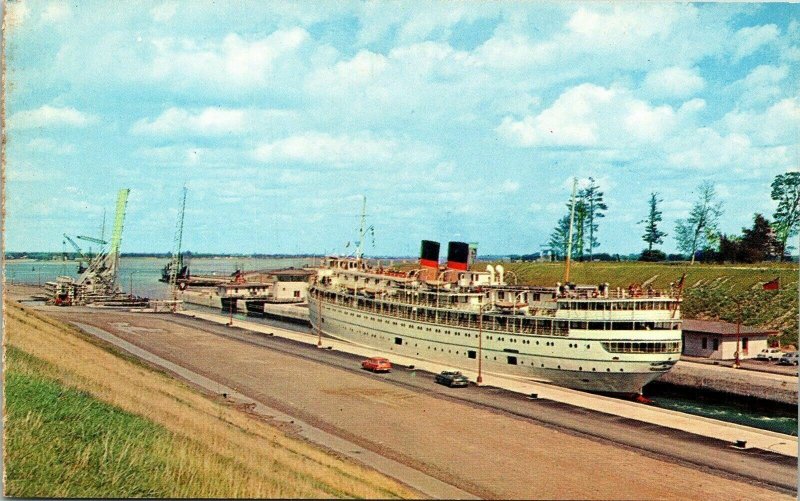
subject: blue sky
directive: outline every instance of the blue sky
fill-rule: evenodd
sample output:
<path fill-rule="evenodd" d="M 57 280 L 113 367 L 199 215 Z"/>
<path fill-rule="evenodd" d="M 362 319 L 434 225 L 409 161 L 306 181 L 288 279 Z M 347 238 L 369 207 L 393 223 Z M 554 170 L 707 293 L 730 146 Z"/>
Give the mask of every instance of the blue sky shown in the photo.
<path fill-rule="evenodd" d="M 675 219 L 687 216 L 699 182 L 712 181 L 725 208 L 721 230 L 732 234 L 751 224 L 754 211 L 771 215 L 770 183 L 776 175 L 798 168 L 800 26 L 797 4 L 763 4 L 420 2 L 17 2 L 6 3 L 6 250 L 61 250 L 62 233 L 98 235 L 106 208 L 110 225 L 117 189 L 131 188 L 122 251 L 170 251 L 182 185 L 189 186 L 183 247 L 198 252 L 264 253 L 339 252 L 356 236 L 362 194 L 367 196 L 369 222 L 375 226 L 375 247 L 367 246 L 367 254 L 416 254 L 421 239 L 476 241 L 481 255 L 540 251 L 565 208 L 573 176 L 598 180 L 609 208 L 599 227 L 600 251 L 627 253 L 644 249 L 642 224 L 650 192 L 657 191 L 663 199 L 665 251 L 673 252 Z"/>

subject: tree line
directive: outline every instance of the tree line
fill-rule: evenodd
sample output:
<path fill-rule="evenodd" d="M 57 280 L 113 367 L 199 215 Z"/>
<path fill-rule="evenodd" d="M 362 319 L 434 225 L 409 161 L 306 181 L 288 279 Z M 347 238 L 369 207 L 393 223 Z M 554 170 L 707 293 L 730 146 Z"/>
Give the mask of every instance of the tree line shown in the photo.
<path fill-rule="evenodd" d="M 750 263 L 771 260 L 782 261 L 789 257 L 791 247 L 787 242 L 800 231 L 800 172 L 789 172 L 775 177 L 771 185 L 771 198 L 778 204 L 770 222 L 763 214 L 754 213 L 753 226 L 742 228 L 742 235 L 729 235 L 719 232 L 719 220 L 724 212 L 723 203 L 718 200 L 713 183 L 705 181 L 698 186 L 697 197 L 687 217 L 676 222 L 673 237 L 683 257 L 693 263 L 699 259 L 705 261 Z M 600 244 L 598 238 L 598 220 L 604 216 L 607 206 L 603 200 L 603 193 L 593 178 L 589 178 L 589 185 L 577 192 L 574 202 L 572 241 L 572 255 L 578 260 L 594 260 L 594 251 Z M 656 191 L 649 194 L 646 216 L 637 223 L 644 226 L 642 237 L 647 246 L 639 255 L 639 260 L 648 261 L 674 260 L 678 256 L 666 254 L 657 248 L 669 234 L 661 229 L 662 213 L 658 206 L 664 201 Z M 567 214 L 560 219 L 552 233 L 546 247 L 553 257 L 560 259 L 565 257 L 570 245 L 569 232 L 573 206 L 571 201 L 567 206 Z"/>

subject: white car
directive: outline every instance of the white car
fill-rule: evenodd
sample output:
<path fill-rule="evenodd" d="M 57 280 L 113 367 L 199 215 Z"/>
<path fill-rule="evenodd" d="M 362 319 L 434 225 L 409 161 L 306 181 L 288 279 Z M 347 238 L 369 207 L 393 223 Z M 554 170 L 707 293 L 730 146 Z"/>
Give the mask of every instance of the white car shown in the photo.
<path fill-rule="evenodd" d="M 797 366 L 799 359 L 798 352 L 790 352 L 783 355 L 778 362 L 779 365 L 793 365 Z"/>
<path fill-rule="evenodd" d="M 778 348 L 766 348 L 760 351 L 756 356 L 756 359 L 763 360 L 778 360 L 782 357 L 784 353 Z"/>

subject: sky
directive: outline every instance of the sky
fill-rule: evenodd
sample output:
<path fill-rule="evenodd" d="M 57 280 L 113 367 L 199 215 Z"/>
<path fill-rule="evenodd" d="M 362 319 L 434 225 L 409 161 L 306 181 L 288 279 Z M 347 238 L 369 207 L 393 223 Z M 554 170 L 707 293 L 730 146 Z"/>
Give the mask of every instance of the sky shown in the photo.
<path fill-rule="evenodd" d="M 597 180 L 609 209 L 599 223 L 599 252 L 631 254 L 647 247 L 641 236 L 651 191 L 662 197 L 664 252 L 675 252 L 674 221 L 687 216 L 702 181 L 712 181 L 724 208 L 720 231 L 737 234 L 760 212 L 770 217 L 776 208 L 769 187 L 776 175 L 798 170 L 800 7 L 796 4 L 689 4 L 646 2 L 218 2 L 56 2 L 7 0 L 5 14 L 5 247 L 7 251 L 62 250 L 62 234 L 100 236 L 104 210 L 108 238 L 118 189 L 130 188 L 122 252 L 169 252 L 173 245 L 183 185 L 188 188 L 182 248 L 200 253 L 343 253 L 357 237 L 363 196 L 375 237 L 364 245 L 366 255 L 417 255 L 420 239 L 477 242 L 479 255 L 539 252 L 568 206 L 573 178 Z"/>

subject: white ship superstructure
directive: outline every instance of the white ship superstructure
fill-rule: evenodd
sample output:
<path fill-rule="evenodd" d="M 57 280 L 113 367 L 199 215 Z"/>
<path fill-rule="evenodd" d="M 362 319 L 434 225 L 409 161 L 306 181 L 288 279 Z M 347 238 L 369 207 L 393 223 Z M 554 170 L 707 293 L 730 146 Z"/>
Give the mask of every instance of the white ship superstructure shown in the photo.
<path fill-rule="evenodd" d="M 309 310 L 312 326 L 327 335 L 408 357 L 439 362 L 455 368 L 477 370 L 480 362 L 484 372 L 519 376 L 588 391 L 633 394 L 640 393 L 643 386 L 667 371 L 678 361 L 681 351 L 680 299 L 676 286 L 667 291 L 611 288 L 606 283 L 595 286 L 557 285 L 553 287 L 507 285 L 502 266 L 488 266 L 486 271 L 467 270 L 467 244 L 451 242 L 447 268 L 438 268 L 438 243 L 424 241 L 421 268 L 407 272 L 388 271 L 359 258 L 327 258 L 309 292 Z M 431 260 L 430 249 L 435 244 L 436 257 Z"/>

